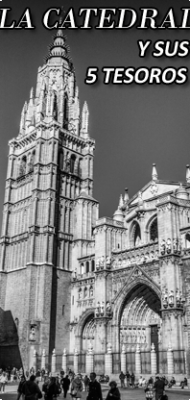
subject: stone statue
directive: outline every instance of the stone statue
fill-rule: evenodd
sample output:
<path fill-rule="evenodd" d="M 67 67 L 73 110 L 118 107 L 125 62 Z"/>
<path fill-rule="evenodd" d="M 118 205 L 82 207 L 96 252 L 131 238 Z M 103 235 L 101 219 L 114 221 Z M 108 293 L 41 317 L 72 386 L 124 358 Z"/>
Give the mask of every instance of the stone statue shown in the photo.
<path fill-rule="evenodd" d="M 100 302 L 97 302 L 96 307 L 96 312 L 95 310 L 96 316 L 97 317 L 99 317 L 100 313 Z"/>
<path fill-rule="evenodd" d="M 171 252 L 171 239 L 169 238 L 167 239 L 166 250 L 169 255 Z"/>
<path fill-rule="evenodd" d="M 96 270 L 99 270 L 100 266 L 100 261 L 101 260 L 97 259 L 96 264 Z"/>
<path fill-rule="evenodd" d="M 102 317 L 104 315 L 104 311 L 105 305 L 104 301 L 101 302 L 100 313 Z"/>
<path fill-rule="evenodd" d="M 141 206 L 143 205 L 142 193 L 143 192 L 139 191 L 138 196 L 138 205 Z"/>
<path fill-rule="evenodd" d="M 106 316 L 110 317 L 112 314 L 112 309 L 111 305 L 109 301 L 107 301 L 106 306 Z"/>
<path fill-rule="evenodd" d="M 166 250 L 166 246 L 164 238 L 161 243 L 160 248 L 161 255 L 164 255 Z"/>
<path fill-rule="evenodd" d="M 106 258 L 106 265 L 109 265 L 111 263 L 111 259 L 108 255 Z"/>
<path fill-rule="evenodd" d="M 36 330 L 34 326 L 31 326 L 30 329 L 29 340 L 31 341 L 35 341 L 36 339 Z"/>
<path fill-rule="evenodd" d="M 178 240 L 179 239 L 175 238 L 173 240 L 173 252 L 176 254 L 178 251 Z"/>
<path fill-rule="evenodd" d="M 103 267 L 104 267 L 105 257 L 103 256 L 101 256 L 100 261 L 100 266 Z"/>

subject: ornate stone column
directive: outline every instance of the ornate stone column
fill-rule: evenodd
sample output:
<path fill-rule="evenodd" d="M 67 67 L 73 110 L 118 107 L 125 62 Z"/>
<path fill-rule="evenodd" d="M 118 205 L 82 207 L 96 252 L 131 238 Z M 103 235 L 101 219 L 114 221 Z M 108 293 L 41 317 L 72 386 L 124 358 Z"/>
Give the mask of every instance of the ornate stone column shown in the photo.
<path fill-rule="evenodd" d="M 112 374 L 112 346 L 110 342 L 107 346 L 107 353 L 105 355 L 105 373 L 108 375 Z"/>
<path fill-rule="evenodd" d="M 45 366 L 46 362 L 46 353 L 45 349 L 42 350 L 41 365 L 41 369 L 45 369 L 46 365 Z"/>
<path fill-rule="evenodd" d="M 173 350 L 171 346 L 171 345 L 170 343 L 168 348 L 167 355 L 167 361 L 168 375 L 173 375 L 174 371 L 174 363 L 173 354 Z"/>
<path fill-rule="evenodd" d="M 94 366 L 94 359 L 93 350 L 93 346 L 90 344 L 88 348 L 88 351 L 86 355 L 86 373 L 89 374 L 92 372 L 93 372 Z"/>
<path fill-rule="evenodd" d="M 64 372 L 66 372 L 67 366 L 67 359 L 66 350 L 64 347 L 62 358 L 62 368 Z"/>
<path fill-rule="evenodd" d="M 51 368 L 51 372 L 54 373 L 56 372 L 56 350 L 54 349 L 52 353 L 52 359 Z"/>
<path fill-rule="evenodd" d="M 74 354 L 74 370 L 75 374 L 78 373 L 78 360 L 79 356 L 78 351 L 79 350 L 75 349 Z"/>
<path fill-rule="evenodd" d="M 124 344 L 122 345 L 121 360 L 121 370 L 125 375 L 127 370 L 126 365 L 126 349 Z"/>
<path fill-rule="evenodd" d="M 141 373 L 141 360 L 140 347 L 138 343 L 137 345 L 135 355 L 135 369 L 136 375 L 140 375 Z"/>
<path fill-rule="evenodd" d="M 151 374 L 155 375 L 157 372 L 157 356 L 155 350 L 155 346 L 152 342 L 151 351 Z"/>

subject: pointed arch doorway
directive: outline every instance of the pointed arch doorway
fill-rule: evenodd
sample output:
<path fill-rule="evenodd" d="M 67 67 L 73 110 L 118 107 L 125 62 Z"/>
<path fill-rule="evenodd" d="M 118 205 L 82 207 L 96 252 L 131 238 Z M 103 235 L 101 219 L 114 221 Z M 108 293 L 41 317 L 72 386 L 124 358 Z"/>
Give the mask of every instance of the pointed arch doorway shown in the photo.
<path fill-rule="evenodd" d="M 126 297 L 121 314 L 120 325 L 120 352 L 123 346 L 130 355 L 131 359 L 131 370 L 134 369 L 135 359 L 135 351 L 138 344 L 143 358 L 146 352 L 148 358 L 150 359 L 150 351 L 152 342 L 155 346 L 155 349 L 158 354 L 160 344 L 162 320 L 161 319 L 161 303 L 158 296 L 150 287 L 145 284 L 139 283 L 130 291 Z M 157 362 L 159 365 L 159 357 L 157 357 Z"/>
<path fill-rule="evenodd" d="M 90 314 L 87 318 L 85 322 L 82 330 L 81 341 L 81 348 L 82 352 L 87 352 L 89 345 L 92 345 L 94 350 L 95 334 L 95 330 L 96 326 L 95 325 L 94 314 Z"/>

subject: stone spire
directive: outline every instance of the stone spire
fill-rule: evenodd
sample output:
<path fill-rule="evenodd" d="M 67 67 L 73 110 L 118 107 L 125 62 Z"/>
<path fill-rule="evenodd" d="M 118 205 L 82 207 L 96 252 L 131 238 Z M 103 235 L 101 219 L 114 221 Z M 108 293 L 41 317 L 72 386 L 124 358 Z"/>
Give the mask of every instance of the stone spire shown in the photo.
<path fill-rule="evenodd" d="M 189 185 L 190 181 L 190 167 L 188 163 L 186 166 L 186 181 Z"/>
<path fill-rule="evenodd" d="M 25 124 L 26 120 L 27 106 L 27 102 L 25 102 L 21 113 L 20 128 L 19 134 L 22 135 L 25 133 Z"/>
<path fill-rule="evenodd" d="M 31 88 L 27 112 L 26 115 L 26 133 L 32 129 L 33 129 L 34 125 L 34 92 L 33 88 Z"/>
<path fill-rule="evenodd" d="M 124 196 L 120 195 L 119 203 L 118 207 L 113 216 L 113 219 L 116 221 L 123 222 L 123 214 L 122 209 L 124 205 L 123 198 L 123 197 Z"/>
<path fill-rule="evenodd" d="M 152 165 L 152 179 L 153 181 L 157 181 L 158 179 L 158 175 L 156 167 L 156 165 L 154 162 Z"/>
<path fill-rule="evenodd" d="M 124 201 L 126 204 L 129 200 L 128 188 L 125 188 Z"/>
<path fill-rule="evenodd" d="M 52 63 L 56 58 L 56 62 L 63 62 L 71 69 L 73 69 L 73 67 L 69 54 L 69 47 L 66 43 L 66 38 L 61 29 L 58 29 L 53 39 L 53 43 L 49 46 L 49 53 L 47 57 L 46 58 L 46 62 Z"/>
<path fill-rule="evenodd" d="M 88 136 L 88 127 L 89 115 L 89 111 L 87 102 L 85 100 L 82 111 L 81 126 L 81 132 L 82 136 Z"/>
<path fill-rule="evenodd" d="M 119 201 L 119 204 L 118 208 L 121 209 L 122 209 L 122 208 L 124 204 L 123 197 L 121 193 Z"/>

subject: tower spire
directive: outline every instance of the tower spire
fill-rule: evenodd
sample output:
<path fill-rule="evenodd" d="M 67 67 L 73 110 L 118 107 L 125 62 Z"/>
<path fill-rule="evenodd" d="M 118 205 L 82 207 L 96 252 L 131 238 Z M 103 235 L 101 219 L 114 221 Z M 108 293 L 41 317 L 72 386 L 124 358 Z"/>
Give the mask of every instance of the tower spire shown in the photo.
<path fill-rule="evenodd" d="M 46 62 L 51 62 L 51 58 L 52 59 L 56 58 L 56 61 L 60 62 L 60 60 L 65 61 L 71 70 L 72 68 L 73 70 L 73 65 L 70 57 L 68 53 L 69 53 L 69 47 L 66 43 L 66 37 L 63 33 L 63 29 L 59 28 L 58 29 L 53 39 L 53 41 L 51 45 L 50 43 L 49 49 L 49 53 L 47 57 L 46 58 Z M 60 26 L 63 20 L 62 14 L 61 16 L 60 14 L 59 22 L 59 26 Z M 63 10 L 62 8 L 62 12 L 63 14 Z"/>

